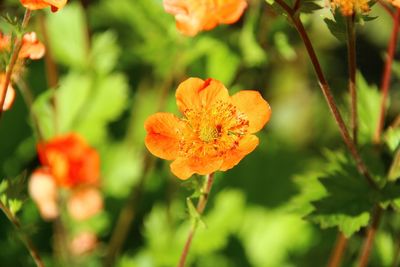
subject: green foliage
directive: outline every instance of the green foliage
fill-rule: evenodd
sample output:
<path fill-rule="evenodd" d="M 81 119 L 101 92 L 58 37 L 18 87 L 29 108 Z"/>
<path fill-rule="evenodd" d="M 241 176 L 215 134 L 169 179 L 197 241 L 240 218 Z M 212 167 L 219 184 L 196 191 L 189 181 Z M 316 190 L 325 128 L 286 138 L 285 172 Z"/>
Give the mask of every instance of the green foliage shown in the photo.
<path fill-rule="evenodd" d="M 306 218 L 318 224 L 323 228 L 337 227 L 348 237 L 360 230 L 360 228 L 368 224 L 370 217 L 370 212 L 375 203 L 379 201 L 379 193 L 367 183 L 364 177 L 359 174 L 351 159 L 342 153 L 328 153 L 328 161 L 331 168 L 320 180 L 326 191 L 326 195 L 320 199 L 312 202 L 314 209 Z"/>
<path fill-rule="evenodd" d="M 341 14 L 340 12 L 335 12 L 333 15 L 333 19 L 328 18 L 324 18 L 324 21 L 332 35 L 337 38 L 340 42 L 346 42 L 347 40 L 346 26 L 345 19 Z"/>
<path fill-rule="evenodd" d="M 319 10 L 323 8 L 324 7 L 319 4 L 322 1 L 316 0 L 299 0 L 301 1 L 300 8 L 300 12 L 305 13 L 312 13 Z"/>
<path fill-rule="evenodd" d="M 380 103 L 381 97 L 378 89 L 376 85 L 369 85 L 359 71 L 356 78 L 358 103 L 359 127 L 359 142 L 362 144 L 370 143 L 373 138 L 378 122 L 380 111 Z"/>

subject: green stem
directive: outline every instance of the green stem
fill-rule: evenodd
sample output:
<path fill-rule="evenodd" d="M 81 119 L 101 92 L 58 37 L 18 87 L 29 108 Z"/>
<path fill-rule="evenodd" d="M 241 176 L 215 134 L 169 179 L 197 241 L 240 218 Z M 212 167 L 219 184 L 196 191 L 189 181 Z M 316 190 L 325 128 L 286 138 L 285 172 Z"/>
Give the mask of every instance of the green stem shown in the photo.
<path fill-rule="evenodd" d="M 0 200 L 0 208 L 4 213 L 8 219 L 13 225 L 15 229 L 18 233 L 25 246 L 29 252 L 37 267 L 45 267 L 45 266 L 36 248 L 33 243 L 30 239 L 24 232 L 22 229 L 20 221 L 13 214 Z"/>
<path fill-rule="evenodd" d="M 358 122 L 357 105 L 357 101 L 356 78 L 356 38 L 355 19 L 355 15 L 346 17 L 347 33 L 347 42 L 348 64 L 349 78 L 349 82 L 348 86 L 351 99 L 351 125 L 353 140 L 356 146 L 357 144 Z"/>
<path fill-rule="evenodd" d="M 22 46 L 22 42 L 23 36 L 18 36 L 13 47 L 13 50 L 10 61 L 7 68 L 5 79 L 5 81 L 3 85 L 0 89 L 0 118 L 2 114 L 2 108 L 4 105 L 5 99 L 7 92 L 8 87 L 11 81 L 13 70 L 18 58 L 18 56 Z M 31 15 L 31 11 L 32 10 L 26 9 L 21 28 L 23 31 L 27 26 Z"/>
<path fill-rule="evenodd" d="M 317 56 L 303 24 L 298 16 L 295 11 L 282 0 L 276 0 L 275 2 L 281 6 L 285 11 L 294 24 L 294 25 L 300 36 L 305 46 L 315 71 L 317 77 L 319 82 L 320 87 L 328 105 L 338 127 L 343 140 L 355 161 L 358 171 L 364 176 L 368 183 L 371 187 L 377 189 L 378 187 L 375 183 L 359 153 L 351 137 L 350 136 L 343 119 L 338 109 L 332 94 L 331 90 L 323 72 Z"/>
<path fill-rule="evenodd" d="M 212 186 L 214 178 L 214 173 L 213 173 L 206 175 L 205 183 L 204 183 L 201 194 L 200 198 L 197 205 L 197 211 L 200 216 L 203 213 L 207 203 Z M 196 220 L 191 226 L 188 236 L 179 261 L 178 267 L 184 267 L 185 265 L 186 259 L 189 252 L 190 248 L 196 229 L 198 225 L 198 221 Z"/>

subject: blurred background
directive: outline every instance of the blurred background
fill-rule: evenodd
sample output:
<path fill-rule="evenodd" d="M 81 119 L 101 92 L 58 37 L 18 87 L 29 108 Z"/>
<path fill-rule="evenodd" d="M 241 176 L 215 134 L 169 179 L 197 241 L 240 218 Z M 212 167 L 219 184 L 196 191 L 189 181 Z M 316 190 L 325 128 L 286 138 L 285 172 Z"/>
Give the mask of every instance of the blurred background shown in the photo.
<path fill-rule="evenodd" d="M 46 11 L 36 12 L 28 29 L 35 30 L 48 49 L 46 59 L 28 63 L 24 78 L 36 97 L 33 108 L 45 130 L 45 136 L 52 137 L 52 115 L 46 102 L 49 89 L 58 83 L 60 132 L 80 132 L 101 154 L 102 191 L 105 199 L 104 211 L 83 225 L 69 225 L 71 233 L 79 228 L 95 230 L 99 239 L 96 249 L 77 260 L 77 266 L 102 266 L 103 259 L 110 258 L 110 238 L 123 227 L 117 223 L 120 213 L 124 208 L 129 231 L 116 241 L 123 244 L 112 266 L 125 267 L 176 266 L 189 226 L 186 198 L 192 194 L 190 183 L 181 181 L 169 172 L 169 162 L 146 155 L 143 123 L 147 116 L 159 110 L 177 113 L 174 94 L 178 84 L 188 77 L 214 78 L 223 82 L 232 94 L 241 89 L 258 89 L 273 108 L 271 120 L 259 134 L 260 146 L 231 171 L 216 173 L 216 181 L 203 220 L 206 226 L 198 229 L 188 259 L 188 266 L 209 267 L 256 267 L 322 266 L 326 264 L 336 239 L 337 229 L 321 229 L 303 218 L 312 208 L 308 201 L 324 192 L 316 180 L 326 163 L 326 151 L 344 148 L 338 131 L 320 90 L 307 54 L 297 33 L 285 17 L 275 11 L 264 1 L 252 0 L 240 21 L 233 25 L 222 25 L 209 32 L 203 32 L 192 38 L 182 36 L 176 29 L 174 18 L 163 10 L 162 0 L 70 0 L 64 9 L 54 14 Z M 27 108 L 19 93 L 12 109 L 3 115 L 0 125 L 0 177 L 28 179 L 29 175 L 39 164 L 35 148 L 36 138 Z M 323 19 L 332 16 L 331 11 L 327 7 L 302 17 L 344 116 L 348 118 L 346 45 L 331 34 Z M 357 27 L 357 54 L 359 77 L 365 87 L 377 92 L 383 68 L 383 61 L 393 22 L 380 5 L 375 4 L 370 15 L 377 18 Z M 34 203 L 28 197 L 23 186 L 24 202 L 19 217 L 49 266 L 59 266 L 53 259 L 53 225 L 42 220 Z M 398 248 L 399 216 L 388 213 L 381 226 L 371 260 L 371 266 L 391 266 Z M 0 266 L 35 266 L 28 253 L 5 216 L 0 215 Z M 400 65 L 396 62 L 393 76 L 391 109 L 388 115 L 388 123 L 399 113 L 399 85 Z M 351 238 L 342 266 L 352 266 L 364 236 L 362 231 Z M 18 0 L 0 1 L 1 14 L 22 17 L 23 11 Z M 2 21 L 2 31 L 7 31 L 7 25 Z M 45 68 L 55 62 L 51 72 Z M 327 6 L 322 0 L 318 5 Z"/>

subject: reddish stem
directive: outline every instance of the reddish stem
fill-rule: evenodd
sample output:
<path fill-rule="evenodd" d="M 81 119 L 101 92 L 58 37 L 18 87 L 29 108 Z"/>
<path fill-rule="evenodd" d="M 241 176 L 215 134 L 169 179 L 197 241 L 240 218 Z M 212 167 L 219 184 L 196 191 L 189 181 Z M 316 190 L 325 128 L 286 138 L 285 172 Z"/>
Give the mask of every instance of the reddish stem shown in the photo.
<path fill-rule="evenodd" d="M 389 88 L 391 77 L 391 73 L 392 65 L 398 37 L 399 27 L 400 13 L 400 9 L 398 7 L 395 13 L 393 27 L 390 40 L 388 46 L 387 53 L 387 57 L 382 78 L 381 85 L 381 95 L 380 112 L 378 122 L 375 133 L 374 138 L 374 143 L 380 143 L 381 139 L 381 135 L 383 130 L 385 117 L 385 112 L 387 104 L 387 100 Z"/>
<path fill-rule="evenodd" d="M 378 228 L 383 210 L 378 206 L 376 206 L 375 209 L 372 220 L 371 226 L 369 228 L 368 227 L 366 240 L 364 242 L 362 250 L 360 255 L 359 263 L 358 267 L 366 267 L 368 263 L 371 250 L 372 250 L 373 244 L 374 239 Z"/>
<path fill-rule="evenodd" d="M 207 175 L 206 178 L 204 186 L 202 190 L 202 194 L 197 205 L 197 211 L 200 216 L 203 212 L 206 206 L 213 182 L 214 178 L 214 173 L 211 174 Z M 192 225 L 190 230 L 181 255 L 179 262 L 178 267 L 184 267 L 185 265 L 186 260 L 194 235 L 196 229 L 199 221 L 195 221 Z"/>
<path fill-rule="evenodd" d="M 6 72 L 5 81 L 3 85 L 0 89 L 0 118 L 2 113 L 2 112 L 7 92 L 8 87 L 11 81 L 12 75 L 13 70 L 18 58 L 18 56 L 22 46 L 22 36 L 19 36 L 16 40 L 14 44 L 13 50 L 9 64 Z M 31 12 L 31 10 L 27 9 L 26 9 L 21 28 L 23 31 L 27 26 L 30 18 Z"/>
<path fill-rule="evenodd" d="M 339 232 L 337 238 L 336 243 L 331 255 L 327 266 L 330 267 L 336 267 L 340 266 L 345 250 L 347 246 L 348 240 L 344 235 L 343 233 Z"/>

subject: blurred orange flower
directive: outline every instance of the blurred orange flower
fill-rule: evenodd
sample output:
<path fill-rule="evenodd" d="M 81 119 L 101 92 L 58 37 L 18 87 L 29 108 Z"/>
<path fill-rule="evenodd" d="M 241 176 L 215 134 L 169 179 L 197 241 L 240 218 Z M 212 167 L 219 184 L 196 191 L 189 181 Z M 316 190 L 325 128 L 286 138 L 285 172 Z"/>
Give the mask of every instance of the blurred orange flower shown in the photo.
<path fill-rule="evenodd" d="M 74 187 L 80 185 L 96 185 L 99 183 L 100 169 L 100 161 L 97 151 L 88 146 L 88 145 L 82 137 L 73 133 L 57 137 L 47 142 L 39 143 L 37 147 L 40 161 L 44 167 L 45 165 L 54 177 L 58 186 L 67 187 Z"/>
<path fill-rule="evenodd" d="M 75 190 L 74 191 L 68 200 L 67 206 L 69 213 L 74 219 L 79 220 L 85 220 L 91 217 L 99 212 L 103 209 L 103 202 L 101 194 L 97 188 L 93 187 L 86 187 Z"/>
<path fill-rule="evenodd" d="M 28 186 L 29 193 L 32 198 L 38 206 L 41 216 L 46 220 L 51 220 L 56 218 L 59 214 L 58 204 L 57 203 L 58 199 L 58 195 L 57 186 L 53 178 L 49 172 L 45 168 L 40 168 L 33 173 L 30 178 Z"/>
<path fill-rule="evenodd" d="M 340 9 L 341 13 L 345 16 L 350 16 L 354 14 L 354 12 L 359 13 L 365 13 L 370 11 L 369 3 L 368 5 L 369 0 L 331 0 L 331 5 L 333 9 L 338 8 Z"/>
<path fill-rule="evenodd" d="M 47 7 L 51 7 L 52 12 L 55 12 L 64 7 L 67 2 L 67 0 L 20 0 L 22 5 L 26 8 L 32 10 L 42 9 Z"/>
<path fill-rule="evenodd" d="M 78 234 L 71 240 L 70 245 L 70 249 L 73 254 L 79 256 L 89 252 L 95 249 L 97 245 L 97 238 L 95 234 L 87 231 Z"/>
<path fill-rule="evenodd" d="M 5 100 L 2 109 L 4 111 L 10 109 L 15 99 L 15 95 L 16 95 L 15 91 L 11 84 L 9 84 L 7 90 Z M 4 73 L 0 73 L 0 88 L 3 88 L 6 78 Z"/>
<path fill-rule="evenodd" d="M 35 32 L 28 32 L 30 33 L 25 33 L 22 40 L 22 46 L 21 48 L 18 56 L 20 59 L 29 58 L 33 60 L 39 59 L 43 57 L 45 53 L 45 48 L 44 44 L 39 41 Z M 11 39 L 9 35 L 5 35 L 2 33 L 0 33 L 0 51 L 10 51 L 11 47 Z"/>
<path fill-rule="evenodd" d="M 24 34 L 22 41 L 22 46 L 18 56 L 21 58 L 29 58 L 35 60 L 35 59 L 39 59 L 43 57 L 45 53 L 45 48 L 44 44 L 39 41 L 35 32 L 32 32 Z"/>
<path fill-rule="evenodd" d="M 195 173 L 203 175 L 211 173 L 218 170 L 225 171 L 235 166 L 243 158 L 257 147 L 259 140 L 253 133 L 259 132 L 269 120 L 271 113 L 270 106 L 262 97 L 258 91 L 248 90 L 241 91 L 230 97 L 224 85 L 218 81 L 213 79 L 202 80 L 198 78 L 190 78 L 180 84 L 176 92 L 177 106 L 185 118 L 180 119 L 169 113 L 157 113 L 149 117 L 144 124 L 147 134 L 145 141 L 146 146 L 151 153 L 158 157 L 168 160 L 174 160 L 170 166 L 173 173 L 181 179 L 186 179 Z"/>
<path fill-rule="evenodd" d="M 165 11 L 175 16 L 177 28 L 185 35 L 192 36 L 203 30 L 211 30 L 219 24 L 231 24 L 237 22 L 247 6 L 246 0 L 164 0 L 163 3 Z"/>

